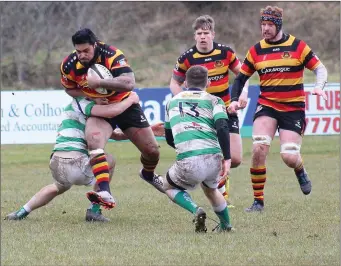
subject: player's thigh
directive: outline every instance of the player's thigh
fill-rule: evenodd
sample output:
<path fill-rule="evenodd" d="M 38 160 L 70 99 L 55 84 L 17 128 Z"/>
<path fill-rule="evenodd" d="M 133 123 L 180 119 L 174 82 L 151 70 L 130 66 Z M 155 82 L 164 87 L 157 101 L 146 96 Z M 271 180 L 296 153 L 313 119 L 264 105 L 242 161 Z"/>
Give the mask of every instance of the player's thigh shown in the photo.
<path fill-rule="evenodd" d="M 278 127 L 278 124 L 276 112 L 271 108 L 265 106 L 259 105 L 256 110 L 253 121 L 252 135 L 265 135 L 270 136 L 272 140 L 274 136 Z"/>
<path fill-rule="evenodd" d="M 132 127 L 123 131 L 125 134 L 131 141 L 142 153 L 155 151 L 159 149 L 158 144 L 152 131 L 150 127 L 144 128 L 138 128 Z"/>
<path fill-rule="evenodd" d="M 102 118 L 94 117 L 89 117 L 87 120 L 85 130 L 85 135 L 89 148 L 89 149 L 96 148 L 104 148 L 112 133 L 112 127 L 107 121 Z"/>

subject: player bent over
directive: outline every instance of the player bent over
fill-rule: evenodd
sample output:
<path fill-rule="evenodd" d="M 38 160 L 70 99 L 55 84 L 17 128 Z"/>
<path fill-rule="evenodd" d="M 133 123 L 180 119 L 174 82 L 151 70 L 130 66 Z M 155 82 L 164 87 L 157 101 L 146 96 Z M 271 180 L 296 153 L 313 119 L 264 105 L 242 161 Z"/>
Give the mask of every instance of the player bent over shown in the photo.
<path fill-rule="evenodd" d="M 192 200 L 187 190 L 193 190 L 200 184 L 204 192 L 220 221 L 220 223 L 217 228 L 217 232 L 231 231 L 232 228 L 226 201 L 217 188 L 221 178 L 229 173 L 231 165 L 230 146 L 229 130 L 227 122 L 228 118 L 225 105 L 221 98 L 212 95 L 205 91 L 209 84 L 208 77 L 208 69 L 202 66 L 197 65 L 189 68 L 186 74 L 186 78 L 185 82 L 187 90 L 180 92 L 169 101 L 166 107 L 166 114 L 165 131 L 167 143 L 175 149 L 177 154 L 176 161 L 167 173 L 164 183 L 164 190 L 168 197 L 175 203 L 181 207 L 194 214 L 195 232 L 206 232 L 207 230 L 205 223 L 206 215 L 205 211 Z"/>
<path fill-rule="evenodd" d="M 90 101 L 83 97 L 77 97 L 65 108 L 63 120 L 58 130 L 56 141 L 50 161 L 50 169 L 55 183 L 46 186 L 37 193 L 21 208 L 17 211 L 7 215 L 5 219 L 10 220 L 20 220 L 28 216 L 30 212 L 47 204 L 57 196 L 64 193 L 74 185 L 83 185 L 87 186 L 94 185 L 94 190 L 98 192 L 98 186 L 96 183 L 96 179 L 92 172 L 88 150 L 85 138 L 85 125 L 87 116 L 112 117 L 117 116 L 132 105 L 138 103 L 139 99 L 136 93 L 131 93 L 130 96 L 121 102 L 107 105 L 98 105 Z M 92 204 L 86 213 L 86 221 L 95 221 L 106 222 L 110 220 L 103 216 L 99 204 Z M 110 181 L 113 174 L 115 163 L 113 157 L 108 154 L 104 154 L 105 158 L 109 164 L 109 173 Z"/>

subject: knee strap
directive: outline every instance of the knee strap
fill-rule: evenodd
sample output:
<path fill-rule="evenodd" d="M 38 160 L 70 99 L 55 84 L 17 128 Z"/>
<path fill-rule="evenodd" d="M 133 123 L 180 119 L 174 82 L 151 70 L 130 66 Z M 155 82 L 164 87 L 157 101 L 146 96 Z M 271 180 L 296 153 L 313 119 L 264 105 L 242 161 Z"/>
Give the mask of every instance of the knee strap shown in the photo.
<path fill-rule="evenodd" d="M 266 135 L 254 135 L 252 136 L 253 142 L 253 144 L 261 144 L 269 146 L 271 145 L 272 138 L 270 136 Z"/>
<path fill-rule="evenodd" d="M 281 145 L 281 149 L 280 153 L 295 154 L 299 154 L 300 152 L 300 150 L 301 146 L 297 144 L 292 142 L 287 142 L 289 143 L 285 143 Z"/>

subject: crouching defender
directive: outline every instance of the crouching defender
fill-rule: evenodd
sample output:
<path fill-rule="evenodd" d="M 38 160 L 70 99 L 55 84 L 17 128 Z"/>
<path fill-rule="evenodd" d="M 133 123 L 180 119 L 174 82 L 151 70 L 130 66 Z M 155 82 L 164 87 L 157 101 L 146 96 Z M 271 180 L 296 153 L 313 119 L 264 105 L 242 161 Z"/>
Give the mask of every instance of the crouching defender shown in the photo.
<path fill-rule="evenodd" d="M 98 105 L 90 101 L 83 97 L 74 98 L 72 102 L 65 108 L 63 120 L 58 129 L 56 141 L 50 161 L 50 168 L 54 182 L 44 187 L 38 192 L 24 205 L 17 211 L 7 215 L 5 219 L 10 220 L 20 220 L 28 216 L 30 212 L 47 204 L 57 196 L 62 194 L 68 190 L 74 185 L 94 186 L 94 191 L 98 191 L 98 186 L 96 183 L 96 179 L 92 171 L 88 150 L 85 138 L 85 126 L 87 116 L 112 117 L 119 115 L 127 109 L 133 104 L 139 103 L 139 98 L 136 93 L 132 92 L 129 97 L 120 102 L 107 105 Z M 92 203 L 86 213 L 86 221 L 97 221 L 106 222 L 110 220 L 102 215 L 100 205 Z M 112 156 L 105 153 L 105 157 L 109 164 L 109 171 L 110 181 L 113 174 L 115 162 Z M 95 101 L 100 102 L 101 98 Z"/>
<path fill-rule="evenodd" d="M 193 214 L 194 214 L 195 232 L 206 232 L 207 230 L 205 223 L 206 215 L 205 211 L 194 202 L 186 190 L 193 190 L 200 184 L 204 192 L 220 221 L 220 223 L 217 228 L 217 232 L 231 231 L 232 227 L 226 202 L 223 195 L 217 189 L 220 179 L 228 174 L 231 166 L 230 145 L 229 130 L 227 120 L 228 118 L 224 102 L 219 98 L 210 94 L 205 91 L 209 84 L 208 77 L 208 70 L 204 67 L 197 65 L 189 68 L 186 74 L 186 78 L 185 83 L 187 90 L 181 92 L 172 98 L 168 103 L 166 109 L 166 116 L 165 131 L 167 143 L 177 150 L 176 161 L 167 173 L 164 183 L 164 190 L 168 197 L 175 203 Z"/>

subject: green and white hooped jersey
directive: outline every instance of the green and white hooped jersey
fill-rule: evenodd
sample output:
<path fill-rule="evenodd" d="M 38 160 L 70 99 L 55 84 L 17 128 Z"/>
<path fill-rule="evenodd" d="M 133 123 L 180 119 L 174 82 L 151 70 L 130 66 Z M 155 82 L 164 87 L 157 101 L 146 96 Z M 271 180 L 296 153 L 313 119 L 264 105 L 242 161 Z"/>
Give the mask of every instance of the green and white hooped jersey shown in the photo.
<path fill-rule="evenodd" d="M 215 121 L 221 118 L 228 119 L 226 111 L 226 107 L 222 99 L 212 95 L 204 91 L 191 89 L 182 92 L 173 97 L 167 104 L 166 111 L 165 128 L 173 130 L 172 131 L 177 154 L 177 160 L 199 155 L 222 153 L 218 140 L 217 133 L 215 127 Z"/>
<path fill-rule="evenodd" d="M 87 100 L 83 97 L 77 97 L 68 105 L 64 108 L 63 119 L 57 131 L 56 143 L 54 147 L 53 151 L 78 151 L 88 155 L 87 144 L 85 138 L 85 130 L 86 118 L 91 115 L 91 110 L 95 103 L 91 101 Z"/>

